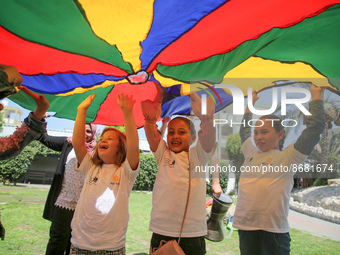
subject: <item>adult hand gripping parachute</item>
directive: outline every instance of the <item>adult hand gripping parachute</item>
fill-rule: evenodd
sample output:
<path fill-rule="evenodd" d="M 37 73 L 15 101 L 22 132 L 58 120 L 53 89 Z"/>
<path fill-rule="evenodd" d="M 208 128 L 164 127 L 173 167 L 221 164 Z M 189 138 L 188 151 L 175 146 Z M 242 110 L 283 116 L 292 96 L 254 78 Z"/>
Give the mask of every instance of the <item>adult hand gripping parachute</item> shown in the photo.
<path fill-rule="evenodd" d="M 117 93 L 132 94 L 137 101 L 134 111 L 137 125 L 141 127 L 144 122 L 139 101 L 156 98 L 156 83 L 168 88 L 162 107 L 162 118 L 174 114 L 188 114 L 190 110 L 190 100 L 186 95 L 195 90 L 205 89 L 216 98 L 216 112 L 232 102 L 232 96 L 226 90 L 209 88 L 215 84 L 226 82 L 240 87 L 247 96 L 247 88 L 251 87 L 258 91 L 274 86 L 273 79 L 278 77 L 300 81 L 318 79 L 317 85 L 327 87 L 338 93 L 340 86 L 340 71 L 338 62 L 340 58 L 340 0 L 261 0 L 257 1 L 245 0 L 155 0 L 149 1 L 127 0 L 123 1 L 83 0 L 76 1 L 64 0 L 5 1 L 0 0 L 0 63 L 16 66 L 24 78 L 23 85 L 36 92 L 44 94 L 50 103 L 50 111 L 56 112 L 55 117 L 75 119 L 77 107 L 89 94 L 98 93 L 88 112 L 87 120 L 97 124 L 116 125 L 123 125 L 123 118 L 115 99 Z M 33 110 L 35 106 L 28 103 L 23 92 L 9 97 L 25 108 Z M 248 78 L 268 78 L 268 82 L 250 83 Z M 200 83 L 192 87 L 191 83 Z"/>

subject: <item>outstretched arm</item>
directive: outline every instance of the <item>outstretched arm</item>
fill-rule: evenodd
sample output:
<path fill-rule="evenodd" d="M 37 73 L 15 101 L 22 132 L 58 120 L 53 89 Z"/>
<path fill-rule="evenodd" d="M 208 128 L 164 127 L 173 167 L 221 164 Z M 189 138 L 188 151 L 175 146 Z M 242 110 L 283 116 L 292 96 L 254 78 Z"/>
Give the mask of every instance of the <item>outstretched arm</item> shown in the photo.
<path fill-rule="evenodd" d="M 223 191 L 220 185 L 219 172 L 220 171 L 217 171 L 219 163 L 218 154 L 217 148 L 216 148 L 213 153 L 210 160 L 211 166 L 215 166 L 216 171 L 213 171 L 212 174 L 212 186 L 211 191 L 215 196 L 219 198 L 220 194 L 224 192 Z"/>
<path fill-rule="evenodd" d="M 141 102 L 142 111 L 145 119 L 144 128 L 145 132 L 150 148 L 152 152 L 156 152 L 157 149 L 160 142 L 162 138 L 160 133 L 158 130 L 156 123 L 157 121 L 160 117 L 161 113 L 161 105 L 164 94 L 163 90 L 157 85 L 156 84 L 158 92 L 156 99 L 153 101 L 149 100 Z"/>
<path fill-rule="evenodd" d="M 320 135 L 324 131 L 326 123 L 325 116 L 324 104 L 321 98 L 321 94 L 322 88 L 312 84 L 310 88 L 313 100 L 310 103 L 310 111 L 312 115 L 307 118 L 306 125 L 306 129 L 304 129 L 302 133 L 295 144 L 294 143 L 294 148 L 300 152 L 305 155 L 309 155 L 313 149 L 318 143 L 320 139 Z"/>
<path fill-rule="evenodd" d="M 202 109 L 201 111 L 202 105 L 201 98 L 196 94 L 198 93 L 192 93 L 194 94 L 190 94 L 192 109 L 196 117 L 197 116 L 201 121 L 201 128 L 199 132 L 198 131 L 198 136 L 201 144 L 204 150 L 208 153 L 211 151 L 216 141 L 216 130 L 213 124 L 213 116 L 215 109 L 214 103 L 211 97 L 207 97 L 207 110 L 205 115 L 202 114 Z"/>
<path fill-rule="evenodd" d="M 245 113 L 243 117 L 244 127 L 241 123 L 239 133 L 241 140 L 241 144 L 243 144 L 251 135 L 251 128 L 248 124 L 248 121 L 251 119 L 252 115 L 252 114 L 248 106 L 247 107 Z M 255 91 L 253 91 L 252 95 L 252 99 L 253 105 L 259 98 L 259 96 L 257 92 Z"/>
<path fill-rule="evenodd" d="M 25 93 L 31 97 L 35 102 L 37 106 L 34 114 L 30 113 L 28 117 L 25 118 L 23 125 L 19 128 L 9 137 L 2 138 L 0 144 L 0 160 L 8 159 L 8 158 L 19 155 L 22 150 L 32 141 L 41 138 L 44 133 L 46 133 L 46 123 L 43 117 L 49 107 L 49 103 L 43 95 L 38 95 L 32 92 L 25 87 L 18 87 Z"/>
<path fill-rule="evenodd" d="M 122 95 L 117 95 L 117 102 L 118 104 L 121 108 L 123 112 L 124 121 L 125 125 L 125 129 L 127 142 L 127 154 L 126 156 L 132 170 L 136 170 L 138 166 L 139 162 L 139 139 L 136 125 L 135 120 L 133 114 L 133 107 L 136 101 L 134 100 L 132 96 L 129 96 L 121 94 Z"/>
<path fill-rule="evenodd" d="M 33 115 L 37 120 L 41 120 L 44 116 L 50 105 L 49 104 L 49 103 L 43 95 L 38 95 L 32 92 L 27 88 L 23 86 L 19 86 L 18 88 L 33 99 L 37 106 L 34 112 L 33 111 Z"/>
<path fill-rule="evenodd" d="M 96 94 L 93 94 L 89 96 L 78 106 L 77 113 L 77 114 L 74 127 L 72 140 L 72 144 L 74 148 L 77 159 L 80 165 L 82 161 L 83 160 L 87 153 L 87 151 L 85 143 L 85 131 L 86 117 L 87 111 L 90 106 L 95 98 Z"/>

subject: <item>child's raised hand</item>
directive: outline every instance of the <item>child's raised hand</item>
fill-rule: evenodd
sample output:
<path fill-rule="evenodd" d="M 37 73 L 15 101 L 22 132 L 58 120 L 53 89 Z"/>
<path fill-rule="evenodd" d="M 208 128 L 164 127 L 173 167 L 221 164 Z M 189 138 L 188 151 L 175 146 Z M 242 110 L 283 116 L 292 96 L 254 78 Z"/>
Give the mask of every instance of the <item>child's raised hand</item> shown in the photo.
<path fill-rule="evenodd" d="M 156 83 L 156 85 L 155 85 L 157 89 L 157 95 L 154 101 L 157 102 L 162 103 L 166 90 L 166 88 L 163 88 L 160 84 Z"/>
<path fill-rule="evenodd" d="M 96 96 L 96 93 L 93 94 L 88 96 L 78 107 L 78 111 L 81 110 L 87 110 L 89 108 L 93 101 Z"/>
<path fill-rule="evenodd" d="M 34 93 L 27 88 L 28 87 L 22 86 L 18 86 L 18 88 L 33 99 L 39 109 L 46 112 L 48 109 L 50 105 L 46 98 L 42 95 L 39 96 L 38 94 Z"/>
<path fill-rule="evenodd" d="M 321 99 L 321 93 L 323 89 L 322 87 L 319 87 L 314 84 L 312 84 L 310 88 L 310 91 L 312 95 L 312 99 L 314 100 L 319 99 Z"/>
<path fill-rule="evenodd" d="M 168 125 L 169 121 L 170 123 L 171 118 L 169 117 L 167 117 L 162 120 L 162 125 Z"/>
<path fill-rule="evenodd" d="M 160 117 L 161 115 L 161 103 L 159 102 L 154 102 L 150 100 L 146 100 L 141 102 L 142 113 L 143 113 L 145 120 L 154 121 L 156 122 Z"/>
<path fill-rule="evenodd" d="M 252 105 L 256 104 L 255 103 L 259 98 L 260 97 L 256 90 L 255 89 L 252 93 Z M 251 113 L 248 104 L 245 112 L 247 113 Z M 248 96 L 248 101 L 249 99 L 249 94 Z"/>
<path fill-rule="evenodd" d="M 44 116 L 50 105 L 46 98 L 42 95 L 37 95 L 39 94 L 34 93 L 27 88 L 23 86 L 18 86 L 19 89 L 32 98 L 37 106 L 36 109 L 33 114 L 36 119 L 41 120 Z"/>
<path fill-rule="evenodd" d="M 258 94 L 256 90 L 255 89 L 252 93 L 252 101 L 254 105 L 255 103 L 260 97 L 259 92 Z"/>
<path fill-rule="evenodd" d="M 162 125 L 160 129 L 161 135 L 163 135 L 171 119 L 170 117 L 167 117 L 162 120 Z"/>
<path fill-rule="evenodd" d="M 191 104 L 192 110 L 193 112 L 200 120 L 210 118 L 212 117 L 215 111 L 215 106 L 213 101 L 211 97 L 207 97 L 206 104 L 206 114 L 203 115 L 202 112 L 202 102 L 201 98 L 196 94 L 198 93 L 192 93 L 194 94 L 190 94 Z"/>
<path fill-rule="evenodd" d="M 143 115 L 145 119 L 146 120 L 150 122 L 155 122 L 160 118 L 161 114 L 161 105 L 166 89 L 162 87 L 158 84 L 156 83 L 155 85 L 157 89 L 157 95 L 153 102 L 149 99 L 141 102 L 141 106 Z"/>
<path fill-rule="evenodd" d="M 117 102 L 119 106 L 120 106 L 123 111 L 126 110 L 130 110 L 132 111 L 134 105 L 136 101 L 137 100 L 134 100 L 132 95 L 130 96 L 122 94 L 120 95 L 117 94 Z"/>

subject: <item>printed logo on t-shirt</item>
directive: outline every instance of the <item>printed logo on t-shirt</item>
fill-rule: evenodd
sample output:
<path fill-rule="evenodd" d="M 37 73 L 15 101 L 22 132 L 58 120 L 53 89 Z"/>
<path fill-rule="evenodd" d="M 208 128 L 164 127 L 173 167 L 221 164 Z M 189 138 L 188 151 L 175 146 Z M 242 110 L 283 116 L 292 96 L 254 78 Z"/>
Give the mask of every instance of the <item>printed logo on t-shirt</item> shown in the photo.
<path fill-rule="evenodd" d="M 270 158 L 268 158 L 264 161 L 266 161 L 266 163 L 271 163 L 272 162 L 272 158 L 268 157 Z"/>
<path fill-rule="evenodd" d="M 169 166 L 167 167 L 173 168 L 175 164 L 175 160 L 173 159 L 165 158 L 165 162 L 164 166 Z"/>
<path fill-rule="evenodd" d="M 112 182 L 109 184 L 114 185 L 119 185 L 120 184 L 120 180 L 119 176 L 115 175 L 112 177 Z"/>
<path fill-rule="evenodd" d="M 96 177 L 91 178 L 93 177 L 91 177 L 89 181 L 89 183 L 90 185 L 95 184 L 96 184 L 96 183 L 98 180 L 98 178 Z"/>

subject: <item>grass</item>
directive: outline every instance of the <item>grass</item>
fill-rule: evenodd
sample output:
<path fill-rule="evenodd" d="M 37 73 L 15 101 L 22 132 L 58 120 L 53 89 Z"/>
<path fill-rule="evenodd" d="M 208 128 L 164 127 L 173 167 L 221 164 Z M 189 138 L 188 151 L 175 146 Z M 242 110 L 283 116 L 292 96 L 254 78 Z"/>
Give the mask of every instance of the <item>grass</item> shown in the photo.
<path fill-rule="evenodd" d="M 0 201 L 6 204 L 0 204 L 2 222 L 6 229 L 6 236 L 5 241 L 0 241 L 0 246 L 1 254 L 17 254 L 21 255 L 34 254 L 44 254 L 49 235 L 50 222 L 43 219 L 42 215 L 45 201 L 47 196 L 48 190 L 44 189 L 8 186 L 4 186 L 0 184 Z M 147 255 L 148 253 L 151 234 L 148 230 L 151 209 L 152 195 L 138 192 L 132 192 L 130 198 L 130 218 L 126 242 L 127 254 L 142 255 Z M 310 255 L 317 254 L 325 254 L 330 255 L 339 253 L 340 242 L 318 237 L 292 228 L 290 232 L 292 240 L 291 245 L 292 255 L 299 254 L 306 254 Z M 206 241 L 207 254 L 214 254 L 218 255 L 227 254 L 239 254 L 238 245 L 238 236 L 236 230 L 229 239 L 225 239 L 221 242 L 214 242 Z"/>

